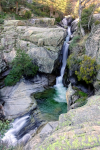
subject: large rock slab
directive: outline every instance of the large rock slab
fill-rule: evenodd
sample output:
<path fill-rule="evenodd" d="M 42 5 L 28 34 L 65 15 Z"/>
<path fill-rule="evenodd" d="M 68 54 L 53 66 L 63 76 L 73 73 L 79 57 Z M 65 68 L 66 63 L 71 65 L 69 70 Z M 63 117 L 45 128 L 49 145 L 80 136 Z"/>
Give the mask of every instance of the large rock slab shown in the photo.
<path fill-rule="evenodd" d="M 5 24 L 1 40 L 1 46 L 4 48 L 3 53 L 5 61 L 10 65 L 13 59 L 15 58 L 16 54 L 16 50 L 19 49 L 24 50 L 29 54 L 33 61 L 33 64 L 35 61 L 35 64 L 39 66 L 39 71 L 42 72 L 46 73 L 50 73 L 53 71 L 55 62 L 58 58 L 63 42 L 66 35 L 66 30 L 60 27 L 50 28 L 35 27 L 25 26 L 18 26 L 19 21 L 13 20 L 10 22 L 5 21 Z"/>
<path fill-rule="evenodd" d="M 36 80 L 37 79 L 34 83 L 30 82 L 27 81 L 23 79 L 14 86 L 9 87 L 5 87 L 1 89 L 1 93 L 2 97 L 5 102 L 4 107 L 4 114 L 6 117 L 6 119 L 12 119 L 17 117 L 21 115 L 23 115 L 31 110 L 37 106 L 35 99 L 33 99 L 31 98 L 31 94 L 38 91 L 42 91 L 44 90 L 44 86 L 47 86 L 48 85 L 48 81 L 46 77 L 41 76 L 41 80 L 39 80 L 37 76 Z M 37 81 L 38 79 L 38 82 L 35 82 Z"/>

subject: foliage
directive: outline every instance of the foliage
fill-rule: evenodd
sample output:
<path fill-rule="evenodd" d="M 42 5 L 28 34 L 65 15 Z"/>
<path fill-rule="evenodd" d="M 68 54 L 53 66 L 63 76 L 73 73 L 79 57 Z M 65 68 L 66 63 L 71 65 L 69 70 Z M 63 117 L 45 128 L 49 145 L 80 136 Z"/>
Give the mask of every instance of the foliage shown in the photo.
<path fill-rule="evenodd" d="M 71 49 L 76 46 L 76 44 L 80 39 L 80 35 L 78 35 L 74 37 L 73 38 L 69 46 L 69 49 Z"/>
<path fill-rule="evenodd" d="M 67 0 L 66 3 L 66 15 L 70 15 L 72 12 L 72 4 L 70 0 Z"/>
<path fill-rule="evenodd" d="M 88 83 L 92 83 L 95 79 L 97 72 L 99 68 L 99 67 L 96 62 L 96 60 L 91 58 L 92 57 L 88 57 L 87 55 L 85 55 L 82 61 L 81 63 L 80 61 L 80 67 L 79 71 L 75 71 L 75 73 L 77 76 L 79 81 L 82 80 L 84 80 L 88 85 Z"/>
<path fill-rule="evenodd" d="M 74 94 L 80 96 L 81 97 L 85 97 L 89 96 L 85 93 L 79 90 L 76 90 L 78 91 Z"/>
<path fill-rule="evenodd" d="M 34 76 L 37 72 L 38 68 L 37 66 L 32 64 L 32 59 L 28 56 L 29 55 L 24 52 L 26 51 L 17 50 L 17 53 L 15 58 L 12 63 L 13 67 L 9 74 L 6 78 L 5 80 L 5 84 L 6 86 L 10 86 L 14 85 L 19 81 L 22 76 L 27 76 L 25 77 L 30 76 Z"/>
<path fill-rule="evenodd" d="M 60 16 L 59 18 L 58 16 L 55 20 L 56 22 L 60 22 L 61 20 Z"/>
<path fill-rule="evenodd" d="M 75 54 L 71 54 L 67 60 L 68 67 L 71 71 L 75 72 L 77 70 L 78 71 L 80 65 L 81 59 L 78 59 L 77 55 Z"/>
<path fill-rule="evenodd" d="M 95 7 L 95 5 L 91 5 L 87 8 L 83 9 L 81 16 L 81 22 L 78 23 L 82 23 L 81 24 L 85 31 L 92 29 L 91 28 L 91 26 L 93 22 L 93 15 L 92 15 L 94 7 Z M 90 23 L 89 24 L 89 22 L 90 22 Z"/>
<path fill-rule="evenodd" d="M 0 119 L 0 134 L 2 137 L 8 128 L 9 130 L 10 125 L 9 127 L 9 121 L 8 120 L 4 121 L 1 121 Z"/>
<path fill-rule="evenodd" d="M 0 24 L 3 24 L 4 22 L 4 21 L 1 17 L 0 19 Z"/>
<path fill-rule="evenodd" d="M 26 10 L 28 11 L 25 12 L 25 16 L 23 16 L 27 19 L 30 19 L 31 17 L 31 11 Z"/>
<path fill-rule="evenodd" d="M 96 25 L 100 24 L 100 21 L 98 19 L 95 23 L 95 25 Z"/>

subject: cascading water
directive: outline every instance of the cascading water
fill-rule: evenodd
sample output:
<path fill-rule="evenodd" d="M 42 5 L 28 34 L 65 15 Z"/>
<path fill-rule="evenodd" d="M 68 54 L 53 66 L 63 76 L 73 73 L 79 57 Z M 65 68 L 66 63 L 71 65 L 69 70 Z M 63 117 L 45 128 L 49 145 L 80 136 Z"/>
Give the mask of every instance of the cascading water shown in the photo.
<path fill-rule="evenodd" d="M 24 125 L 25 127 L 25 122 L 26 124 L 28 117 L 29 119 L 29 115 L 22 117 L 19 119 L 15 119 L 15 121 L 11 124 L 12 128 L 10 130 L 9 129 L 7 133 L 5 133 L 5 135 L 2 140 L 2 141 L 14 146 L 15 145 L 18 143 L 17 139 L 15 135 L 23 128 Z"/>
<path fill-rule="evenodd" d="M 66 88 L 64 87 L 62 82 L 65 69 L 66 65 L 66 61 L 68 56 L 68 52 L 69 44 L 68 43 L 70 39 L 71 33 L 71 28 L 72 27 L 68 26 L 68 34 L 65 41 L 64 40 L 63 50 L 63 54 L 62 65 L 61 69 L 60 76 L 56 78 L 56 85 L 54 86 L 56 90 L 57 96 L 56 95 L 54 99 L 56 100 L 54 101 L 62 102 L 66 102 L 66 95 L 65 97 L 66 93 Z"/>

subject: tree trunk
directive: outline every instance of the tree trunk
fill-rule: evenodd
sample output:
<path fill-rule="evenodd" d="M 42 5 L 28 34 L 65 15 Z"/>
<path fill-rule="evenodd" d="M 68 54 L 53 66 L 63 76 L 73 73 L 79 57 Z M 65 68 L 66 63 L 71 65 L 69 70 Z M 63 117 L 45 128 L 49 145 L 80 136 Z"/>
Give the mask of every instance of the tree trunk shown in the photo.
<path fill-rule="evenodd" d="M 79 19 L 80 25 L 80 29 L 82 36 L 85 36 L 85 32 L 81 24 L 81 19 L 82 9 L 81 0 L 79 0 Z"/>
<path fill-rule="evenodd" d="M 16 1 L 16 14 L 18 14 L 18 1 Z"/>

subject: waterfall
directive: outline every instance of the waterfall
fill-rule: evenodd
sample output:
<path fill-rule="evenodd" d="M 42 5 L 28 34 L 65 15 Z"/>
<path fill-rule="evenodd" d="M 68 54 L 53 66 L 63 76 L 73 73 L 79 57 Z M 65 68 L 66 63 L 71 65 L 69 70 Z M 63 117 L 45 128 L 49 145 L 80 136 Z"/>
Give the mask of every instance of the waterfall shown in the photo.
<path fill-rule="evenodd" d="M 30 124 L 30 120 L 31 120 L 30 114 L 28 115 L 29 114 L 25 115 L 19 118 L 15 119 L 13 123 L 11 124 L 11 128 L 6 132 L 4 137 L 3 137 L 2 141 L 8 143 L 8 145 L 12 145 L 14 146 L 20 142 L 22 138 L 26 136 L 26 141 L 27 139 L 27 133 L 29 133 L 30 130 L 32 130 L 39 126 L 40 123 L 41 125 L 41 121 L 36 121 L 38 122 L 34 121 L 36 122 L 31 124 L 33 125 L 30 125 L 27 131 L 28 131 L 28 132 L 23 132 L 21 135 L 21 137 L 18 137 L 21 132 L 25 129 L 26 129 L 27 125 Z M 54 100 L 60 102 L 65 102 L 66 104 L 66 89 L 63 85 L 63 82 L 62 82 L 65 69 L 66 65 L 66 62 L 68 54 L 68 49 L 69 45 L 68 43 L 70 39 L 71 34 L 71 30 L 69 25 L 68 30 L 68 34 L 65 41 L 64 40 L 63 49 L 63 54 L 62 65 L 61 69 L 60 76 L 56 78 L 56 85 L 54 87 L 56 90 L 56 94 L 54 98 Z"/>
<path fill-rule="evenodd" d="M 65 69 L 66 65 L 66 61 L 68 56 L 68 52 L 69 44 L 68 43 L 70 39 L 71 33 L 71 28 L 72 27 L 68 26 L 68 32 L 67 30 L 68 34 L 65 41 L 64 40 L 63 50 L 63 54 L 62 65 L 60 73 L 60 76 L 56 78 L 56 85 L 54 86 L 56 90 L 57 94 L 57 97 L 56 95 L 54 99 L 56 100 L 54 101 L 62 102 L 66 102 L 66 95 L 65 97 L 66 93 L 66 89 L 63 85 L 63 82 L 62 82 Z"/>
<path fill-rule="evenodd" d="M 13 145 L 14 146 L 18 143 L 17 139 L 15 135 L 19 132 L 20 132 L 20 130 L 24 127 L 26 123 L 28 118 L 29 118 L 29 115 L 22 117 L 19 119 L 15 119 L 15 121 L 11 124 L 12 128 L 7 131 L 9 132 L 5 133 L 5 135 L 2 140 L 4 142 L 8 143 L 8 145 Z"/>

